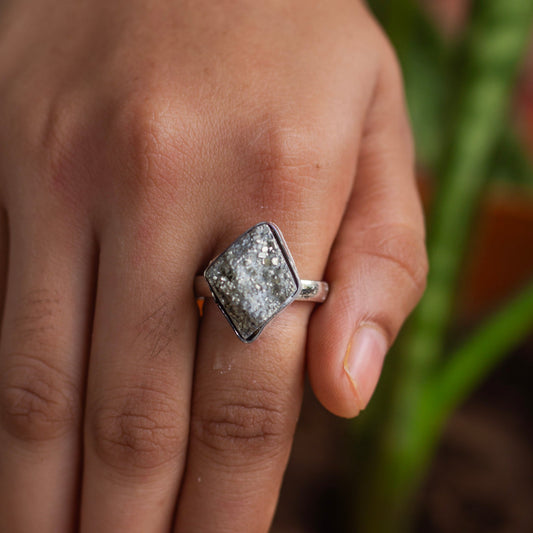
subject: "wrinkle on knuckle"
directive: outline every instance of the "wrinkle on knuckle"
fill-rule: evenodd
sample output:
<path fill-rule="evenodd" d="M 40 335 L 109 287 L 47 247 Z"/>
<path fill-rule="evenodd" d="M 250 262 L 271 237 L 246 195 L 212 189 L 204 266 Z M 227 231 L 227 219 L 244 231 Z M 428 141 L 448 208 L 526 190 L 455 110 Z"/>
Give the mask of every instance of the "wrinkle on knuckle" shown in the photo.
<path fill-rule="evenodd" d="M 36 355 L 28 353 L 12 353 L 6 359 L 11 362 L 2 372 L 0 378 L 0 407 L 4 428 L 17 439 L 28 442 L 51 440 L 76 429 L 79 424 L 79 415 L 81 408 L 80 390 L 65 373 L 49 363 L 46 354 Z"/>
<path fill-rule="evenodd" d="M 22 311 L 9 320 L 10 335 L 16 339 L 17 344 L 25 349 L 40 351 L 44 348 L 54 348 L 57 342 L 59 332 L 57 326 L 58 316 L 61 310 L 61 301 L 57 293 L 44 289 L 37 289 L 28 292 L 23 298 L 20 307 Z"/>
<path fill-rule="evenodd" d="M 251 462 L 258 459 L 267 458 L 280 452 L 290 440 L 294 430 L 278 391 L 243 389 L 242 388 L 207 402 L 197 412 L 193 411 L 191 427 L 192 437 L 201 443 L 224 463 L 237 464 Z"/>
<path fill-rule="evenodd" d="M 167 394 L 151 386 L 136 386 L 124 388 L 100 399 L 99 405 L 92 409 L 89 421 L 89 430 L 95 451 L 102 461 L 111 468 L 126 473 L 138 473 L 147 472 L 172 462 L 183 451 L 187 437 L 187 426 L 177 402 Z"/>
<path fill-rule="evenodd" d="M 94 160 L 95 140 L 94 129 L 89 126 L 85 112 L 77 107 L 77 103 L 68 99 L 54 103 L 48 113 L 41 132 L 34 141 L 35 153 L 44 155 L 42 168 L 35 175 L 39 177 L 37 183 L 41 195 L 44 188 L 62 209 L 67 207 L 71 210 L 82 210 L 90 194 L 93 173 L 92 164 Z"/>
<path fill-rule="evenodd" d="M 388 224 L 388 225 L 370 227 L 358 234 L 354 240 L 359 244 L 348 247 L 348 252 L 351 257 L 340 259 L 354 262 L 354 256 L 367 256 L 379 262 L 385 262 L 387 268 L 392 268 L 394 272 L 398 272 L 402 277 L 408 279 L 416 294 L 420 297 L 424 292 L 429 268 L 424 238 L 419 232 L 400 224 Z"/>
<path fill-rule="evenodd" d="M 264 129 L 250 146 L 247 164 L 249 170 L 243 173 L 243 186 L 248 190 L 253 201 L 264 207 L 273 206 L 288 210 L 308 207 L 313 199 L 318 197 L 330 186 L 326 174 L 328 163 L 327 159 L 328 155 L 325 145 L 319 148 L 315 134 L 302 128 L 272 126 Z"/>
<path fill-rule="evenodd" d="M 137 326 L 135 332 L 135 342 L 140 342 L 147 347 L 147 354 L 150 359 L 161 359 L 167 356 L 174 357 L 175 353 L 171 350 L 172 344 L 179 335 L 179 322 L 177 319 L 178 309 L 175 304 L 168 301 L 168 297 L 165 295 L 158 298 L 155 306 L 142 319 Z"/>
<path fill-rule="evenodd" d="M 122 106 L 115 124 L 115 132 L 129 177 L 124 184 L 128 193 L 133 195 L 137 202 L 143 198 L 150 203 L 152 208 L 157 208 L 180 197 L 181 202 L 189 191 L 187 184 L 194 176 L 187 170 L 195 167 L 194 162 L 199 160 L 199 145 L 198 135 L 189 118 L 177 115 L 169 98 L 159 94 L 146 95 L 142 92 L 129 97 Z"/>

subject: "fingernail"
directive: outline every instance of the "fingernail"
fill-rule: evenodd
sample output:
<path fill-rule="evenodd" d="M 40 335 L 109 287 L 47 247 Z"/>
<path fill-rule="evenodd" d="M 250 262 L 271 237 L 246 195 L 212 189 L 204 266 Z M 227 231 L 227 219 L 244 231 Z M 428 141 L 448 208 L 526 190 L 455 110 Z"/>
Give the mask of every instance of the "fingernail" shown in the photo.
<path fill-rule="evenodd" d="M 362 410 L 366 408 L 373 394 L 379 379 L 385 356 L 388 349 L 388 344 L 384 336 L 378 328 L 370 325 L 361 325 L 355 332 L 348 347 L 344 362 L 344 369 L 353 385 L 358 408 Z"/>

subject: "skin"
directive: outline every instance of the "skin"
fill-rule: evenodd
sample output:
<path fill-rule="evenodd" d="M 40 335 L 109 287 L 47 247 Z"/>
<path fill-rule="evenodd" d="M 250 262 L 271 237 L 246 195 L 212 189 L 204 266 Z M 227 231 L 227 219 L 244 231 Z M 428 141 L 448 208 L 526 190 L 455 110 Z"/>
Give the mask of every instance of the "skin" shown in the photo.
<path fill-rule="evenodd" d="M 423 291 L 426 273 L 423 219 L 413 176 L 413 147 L 403 99 L 401 76 L 391 46 L 359 1 L 145 0 L 13 0 L 0 7 L 0 224 L 2 323 L 0 346 L 0 530 L 7 532 L 209 532 L 266 532 L 271 523 L 299 412 L 305 371 L 322 405 L 338 416 L 353 417 L 367 404 L 381 368 L 380 348 L 384 353 Z M 303 278 L 329 280 L 332 290 L 325 305 L 294 304 L 273 321 L 254 344 L 244 345 L 236 337 L 214 304 L 207 302 L 202 320 L 198 319 L 192 281 L 210 260 L 250 226 L 266 219 L 282 229 Z M 355 346 L 367 355 L 353 380 L 345 356 Z M 351 335 L 370 329 L 375 342 L 356 342 Z"/>

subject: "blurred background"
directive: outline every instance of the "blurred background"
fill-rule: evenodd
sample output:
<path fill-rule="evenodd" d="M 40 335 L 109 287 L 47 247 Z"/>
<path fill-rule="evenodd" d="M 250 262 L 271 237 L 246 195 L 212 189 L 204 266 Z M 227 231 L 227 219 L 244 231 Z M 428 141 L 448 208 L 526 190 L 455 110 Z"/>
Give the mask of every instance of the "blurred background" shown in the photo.
<path fill-rule="evenodd" d="M 431 271 L 425 297 L 407 324 L 388 359 L 376 395 L 368 409 L 355 421 L 338 420 L 324 411 L 307 391 L 293 452 L 272 532 L 278 533 L 485 532 L 533 533 L 533 0 L 373 0 L 368 2 L 395 46 L 404 71 L 407 98 L 417 144 L 419 184 L 426 210 Z"/>

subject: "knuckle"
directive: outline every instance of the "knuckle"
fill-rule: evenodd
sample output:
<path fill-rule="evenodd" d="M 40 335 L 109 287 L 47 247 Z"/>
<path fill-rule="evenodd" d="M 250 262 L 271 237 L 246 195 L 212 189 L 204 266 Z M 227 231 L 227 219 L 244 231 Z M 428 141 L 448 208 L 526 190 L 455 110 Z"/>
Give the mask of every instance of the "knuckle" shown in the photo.
<path fill-rule="evenodd" d="M 116 111 L 112 122 L 110 137 L 117 148 L 115 158 L 118 165 L 126 170 L 119 184 L 121 196 L 131 199 L 134 213 L 168 213 L 169 206 L 174 206 L 179 200 L 180 204 L 187 207 L 191 192 L 191 184 L 197 180 L 198 167 L 201 161 L 202 144 L 199 140 L 198 126 L 178 102 L 156 90 L 150 91 L 142 89 L 137 89 L 127 96 Z"/>
<path fill-rule="evenodd" d="M 384 262 L 387 268 L 392 269 L 392 278 L 396 279 L 401 278 L 409 280 L 417 297 L 421 296 L 425 289 L 429 267 L 424 238 L 420 232 L 400 224 L 375 227 L 366 232 L 358 239 L 359 245 L 352 249 L 356 255 L 367 255 L 379 262 Z"/>
<path fill-rule="evenodd" d="M 312 157 L 314 151 L 310 147 L 309 140 L 310 134 L 301 128 L 292 126 L 271 125 L 261 131 L 254 144 L 254 156 L 256 165 L 258 169 L 266 171 L 284 170 L 299 165 Z"/>
<path fill-rule="evenodd" d="M 290 210 L 307 207 L 311 200 L 327 189 L 331 183 L 324 172 L 326 165 L 326 159 L 332 160 L 333 146 L 330 151 L 325 144 L 319 145 L 317 134 L 313 130 L 298 126 L 271 125 L 262 128 L 250 147 L 247 164 L 249 171 L 242 174 L 245 187 L 251 199 L 262 206 L 274 205 L 278 208 Z"/>
<path fill-rule="evenodd" d="M 117 132 L 122 143 L 126 144 L 125 151 L 133 164 L 133 169 L 140 177 L 155 176 L 162 179 L 191 156 L 190 150 L 192 146 L 184 130 L 188 130 L 188 134 L 194 136 L 189 124 L 185 125 L 186 117 L 182 116 L 180 121 L 173 113 L 171 99 L 157 93 L 146 95 L 142 92 L 128 97 L 125 102 L 117 113 Z"/>
<path fill-rule="evenodd" d="M 20 353 L 9 355 L 8 360 L 13 361 L 8 367 L 4 368 L 0 376 L 0 409 L 3 427 L 13 436 L 22 441 L 44 441 L 54 439 L 76 428 L 79 422 L 80 402 L 79 390 L 75 386 L 63 373 L 46 362 L 46 357 Z"/>
<path fill-rule="evenodd" d="M 102 461 L 110 467 L 123 472 L 141 472 L 151 470 L 171 462 L 183 451 L 187 436 L 187 428 L 184 423 L 186 417 L 182 416 L 177 401 L 167 394 L 151 386 L 136 386 L 114 391 L 108 398 L 102 398 L 98 406 L 94 406 L 89 416 L 89 431 L 95 451 Z"/>
<path fill-rule="evenodd" d="M 234 391 L 224 399 L 218 398 L 204 402 L 203 408 L 193 411 L 191 427 L 191 437 L 213 452 L 223 463 L 244 464 L 276 455 L 287 446 L 291 439 L 294 429 L 278 391 L 242 389 Z"/>
<path fill-rule="evenodd" d="M 419 233 L 408 229 L 404 227 L 395 227 L 386 232 L 382 238 L 377 241 L 376 255 L 382 257 L 387 261 L 405 277 L 411 280 L 413 286 L 417 296 L 421 296 L 425 289 L 426 285 L 428 270 L 429 270 L 425 242 Z"/>
<path fill-rule="evenodd" d="M 2 370 L 0 374 L 0 406 L 3 424 L 9 432 L 19 439 L 28 441 L 52 439 L 72 429 L 78 422 L 81 401 L 79 388 L 72 378 L 52 362 L 58 359 L 53 355 L 63 349 L 57 327 L 61 304 L 58 294 L 47 290 L 35 290 L 27 293 L 20 303 L 24 312 L 11 318 L 7 324 L 11 344 L 17 348 L 2 354 Z"/>
<path fill-rule="evenodd" d="M 92 130 L 87 124 L 87 120 L 74 98 L 65 97 L 52 103 L 41 121 L 38 134 L 33 135 L 34 152 L 42 156 L 42 169 L 36 174 L 40 194 L 44 190 L 53 198 L 59 200 L 59 205 L 66 206 L 79 210 L 83 205 L 82 198 L 86 197 L 90 190 L 91 182 L 89 178 L 93 147 L 95 137 Z"/>

